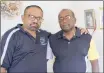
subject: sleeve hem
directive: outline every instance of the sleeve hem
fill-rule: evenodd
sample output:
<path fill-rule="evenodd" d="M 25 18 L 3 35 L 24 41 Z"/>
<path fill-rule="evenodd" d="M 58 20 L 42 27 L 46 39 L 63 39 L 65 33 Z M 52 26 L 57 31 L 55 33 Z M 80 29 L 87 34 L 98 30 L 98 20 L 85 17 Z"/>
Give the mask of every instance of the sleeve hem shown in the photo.
<path fill-rule="evenodd" d="M 5 65 L 1 65 L 1 67 L 5 68 L 7 71 L 8 68 L 9 67 Z"/>

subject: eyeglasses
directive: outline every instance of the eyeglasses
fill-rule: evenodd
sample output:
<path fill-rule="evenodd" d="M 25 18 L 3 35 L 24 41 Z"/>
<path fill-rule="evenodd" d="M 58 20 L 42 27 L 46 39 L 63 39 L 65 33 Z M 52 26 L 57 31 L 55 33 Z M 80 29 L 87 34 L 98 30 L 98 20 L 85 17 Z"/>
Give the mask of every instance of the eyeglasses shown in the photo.
<path fill-rule="evenodd" d="M 68 15 L 64 17 L 59 17 L 59 21 L 63 21 L 64 19 L 67 20 L 71 19 L 71 17 L 72 16 Z"/>
<path fill-rule="evenodd" d="M 30 20 L 35 20 L 36 19 L 38 21 L 42 21 L 44 19 L 41 17 L 37 17 L 33 15 L 27 14 L 26 14 Z"/>

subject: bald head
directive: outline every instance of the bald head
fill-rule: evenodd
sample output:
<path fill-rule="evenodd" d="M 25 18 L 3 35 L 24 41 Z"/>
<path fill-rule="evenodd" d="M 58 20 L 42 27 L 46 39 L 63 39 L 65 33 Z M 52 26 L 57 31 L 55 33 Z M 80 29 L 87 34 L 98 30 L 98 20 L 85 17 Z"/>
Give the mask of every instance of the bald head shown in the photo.
<path fill-rule="evenodd" d="M 72 10 L 68 9 L 62 9 L 59 14 L 59 16 L 64 13 L 66 14 L 70 14 L 71 16 L 75 18 L 74 12 Z"/>
<path fill-rule="evenodd" d="M 24 15 L 28 9 L 32 8 L 36 8 L 40 9 L 43 14 L 43 11 L 41 7 L 36 5 L 29 5 L 31 6 L 27 6 L 24 11 Z"/>

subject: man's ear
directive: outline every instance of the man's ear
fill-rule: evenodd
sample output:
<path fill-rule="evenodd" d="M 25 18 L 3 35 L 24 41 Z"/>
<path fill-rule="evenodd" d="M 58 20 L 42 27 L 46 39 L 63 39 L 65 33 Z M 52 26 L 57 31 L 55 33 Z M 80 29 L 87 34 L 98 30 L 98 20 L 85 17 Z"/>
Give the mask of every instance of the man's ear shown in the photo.
<path fill-rule="evenodd" d="M 74 20 L 75 23 L 73 24 L 76 24 L 76 19 L 75 17 Z"/>
<path fill-rule="evenodd" d="M 24 20 L 24 15 L 21 15 L 21 18 L 23 22 Z"/>
<path fill-rule="evenodd" d="M 75 24 L 76 22 L 76 17 L 75 19 Z"/>

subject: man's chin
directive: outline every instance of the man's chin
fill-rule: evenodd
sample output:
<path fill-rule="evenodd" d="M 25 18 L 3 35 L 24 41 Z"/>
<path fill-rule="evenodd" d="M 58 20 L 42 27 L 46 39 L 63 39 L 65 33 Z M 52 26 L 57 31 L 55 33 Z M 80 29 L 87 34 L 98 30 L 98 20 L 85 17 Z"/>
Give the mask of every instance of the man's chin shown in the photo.
<path fill-rule="evenodd" d="M 63 29 L 61 29 L 65 32 L 69 32 L 69 30 Z"/>
<path fill-rule="evenodd" d="M 72 31 L 73 28 L 63 28 L 62 30 L 65 32 L 69 32 Z"/>
<path fill-rule="evenodd" d="M 32 31 L 37 31 L 39 29 L 29 29 Z"/>
<path fill-rule="evenodd" d="M 28 30 L 33 31 L 37 31 L 39 29 L 35 28 L 31 28 Z"/>
<path fill-rule="evenodd" d="M 37 31 L 39 29 L 36 27 L 35 27 L 28 28 L 32 31 Z"/>

